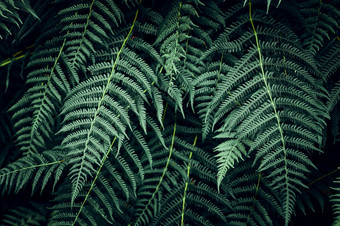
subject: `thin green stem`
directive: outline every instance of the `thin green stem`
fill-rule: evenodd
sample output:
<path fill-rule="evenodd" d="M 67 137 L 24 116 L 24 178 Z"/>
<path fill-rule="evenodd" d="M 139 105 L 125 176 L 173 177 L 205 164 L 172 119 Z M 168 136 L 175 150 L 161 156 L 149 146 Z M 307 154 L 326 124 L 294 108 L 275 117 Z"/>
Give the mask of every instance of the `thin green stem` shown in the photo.
<path fill-rule="evenodd" d="M 83 208 L 88 198 L 90 193 L 92 190 L 101 170 L 104 165 L 105 161 L 107 158 L 116 140 L 116 137 L 115 137 L 112 142 L 110 146 L 110 147 L 106 153 L 106 154 L 103 159 L 99 169 L 98 170 L 94 179 L 84 199 L 76 216 L 72 224 L 72 226 L 76 223 Z"/>
<path fill-rule="evenodd" d="M 251 210 L 251 211 L 248 216 L 246 225 L 248 225 L 249 221 L 251 216 L 254 211 L 255 206 L 256 202 L 259 189 L 261 178 L 261 172 L 259 172 L 258 180 L 257 182 L 255 194 L 252 207 Z"/>
<path fill-rule="evenodd" d="M 309 182 L 308 187 L 312 186 L 313 184 L 331 175 L 335 173 L 340 170 L 340 167 L 337 167 L 336 169 L 320 177 L 316 179 L 310 183 Z"/>
<path fill-rule="evenodd" d="M 173 151 L 174 142 L 175 138 L 176 130 L 176 124 L 175 122 L 173 132 L 170 149 L 169 151 L 169 155 L 165 166 L 163 170 L 162 176 L 161 176 L 157 186 L 156 187 L 156 188 L 148 202 L 145 206 L 142 212 L 139 216 L 137 220 L 134 222 L 136 222 L 135 225 L 139 220 L 141 216 L 143 216 L 148 207 L 151 203 L 158 191 L 160 187 L 166 173 L 168 168 L 168 166 L 170 162 Z"/>
<path fill-rule="evenodd" d="M 281 126 L 280 118 L 276 108 L 275 103 L 273 99 L 272 93 L 265 75 L 262 56 L 261 50 L 257 33 L 252 19 L 251 10 L 251 3 L 249 0 L 249 16 L 256 42 L 257 50 L 258 51 L 260 67 L 263 81 L 265 85 L 266 90 L 272 106 L 277 123 L 278 128 L 280 135 L 282 145 L 284 162 L 284 167 L 285 175 L 284 175 L 286 183 L 286 192 L 285 204 L 286 214 L 285 218 L 286 220 L 286 225 L 288 222 L 289 216 L 289 201 L 291 198 L 289 192 L 289 180 L 288 175 L 287 156 L 287 152 L 286 147 L 283 130 Z"/>
<path fill-rule="evenodd" d="M 187 172 L 187 180 L 185 184 L 184 192 L 183 197 L 182 211 L 181 218 L 181 226 L 185 225 L 184 224 L 184 218 L 185 206 L 186 194 L 188 186 L 188 184 L 190 180 L 190 161 L 189 163 L 188 161 Z M 197 136 L 196 134 L 195 139 L 193 145 L 194 147 L 196 144 L 197 140 Z M 192 156 L 192 152 L 190 152 L 189 156 L 189 162 Z"/>
<path fill-rule="evenodd" d="M 84 27 L 84 30 L 82 34 L 81 40 L 78 47 L 75 55 L 72 62 L 72 65 L 74 65 L 77 57 L 80 51 L 80 49 L 82 45 L 85 38 L 85 33 L 86 35 L 87 28 L 89 24 L 90 19 L 93 9 L 93 5 L 95 0 L 92 0 L 89 11 L 89 14 L 88 14 L 86 23 Z"/>
<path fill-rule="evenodd" d="M 221 60 L 220 58 L 220 63 L 218 72 L 216 84 L 217 85 L 220 79 L 220 76 L 222 68 L 224 54 L 222 52 Z"/>
<path fill-rule="evenodd" d="M 16 170 L 11 171 L 4 174 L 0 175 L 0 177 L 6 176 L 10 174 L 16 173 L 22 171 L 34 168 L 38 168 L 40 167 L 52 165 L 60 163 L 66 160 L 60 160 L 58 161 L 47 163 L 36 165 L 34 165 L 27 167 Z"/>
<path fill-rule="evenodd" d="M 90 137 L 92 133 L 97 117 L 99 114 L 101 105 L 104 100 L 106 94 L 107 94 L 110 84 L 111 81 L 115 72 L 115 68 L 119 59 L 120 55 L 122 52 L 124 48 L 126 43 L 130 36 L 132 32 L 139 13 L 139 9 L 137 9 L 134 19 L 129 31 L 120 48 L 118 52 L 114 62 L 112 66 L 111 72 L 108 79 L 100 100 L 97 107 L 92 120 L 90 126 L 85 143 L 85 146 L 83 150 L 81 164 L 80 169 L 84 168 L 83 167 L 83 165 L 85 161 L 86 154 L 87 148 L 88 150 L 88 145 L 90 141 Z M 76 185 L 80 180 L 81 174 L 81 170 L 79 170 L 79 171 L 75 180 L 76 182 L 75 181 Z M 71 202 L 71 206 L 72 206 L 77 194 L 74 190 L 73 192 Z M 141 4 L 142 0 L 140 0 Z"/>

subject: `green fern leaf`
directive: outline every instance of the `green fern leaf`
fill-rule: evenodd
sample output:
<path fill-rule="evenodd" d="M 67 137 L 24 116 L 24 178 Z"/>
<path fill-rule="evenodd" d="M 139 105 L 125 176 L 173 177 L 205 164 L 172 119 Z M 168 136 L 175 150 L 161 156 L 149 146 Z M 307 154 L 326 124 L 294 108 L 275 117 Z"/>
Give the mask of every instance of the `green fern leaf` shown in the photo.
<path fill-rule="evenodd" d="M 239 46 L 249 45 L 247 52 L 238 61 L 219 84 L 215 95 L 210 103 L 206 112 L 206 119 L 211 117 L 212 111 L 215 119 L 212 125 L 222 124 L 220 132 L 236 131 L 236 139 L 242 141 L 253 138 L 254 142 L 249 152 L 255 151 L 257 152 L 254 164 L 261 160 L 259 172 L 268 172 L 267 178 L 272 179 L 271 186 L 275 189 L 281 191 L 281 203 L 284 213 L 285 223 L 288 224 L 292 212 L 294 208 L 295 196 L 304 186 L 305 175 L 310 172 L 309 168 L 315 166 L 303 152 L 307 150 L 320 150 L 314 146 L 320 144 L 321 131 L 325 125 L 325 120 L 328 116 L 318 94 L 322 92 L 320 86 L 311 75 L 308 70 L 294 60 L 289 60 L 298 57 L 302 62 L 311 58 L 303 58 L 304 54 L 298 55 L 297 44 L 291 45 L 292 41 L 282 44 L 278 44 L 275 39 L 282 39 L 277 35 L 281 31 L 274 29 L 261 28 L 257 29 L 253 28 L 253 33 L 240 33 Z M 313 128 L 307 124 L 294 122 L 290 117 L 301 113 L 313 123 Z M 271 53 L 280 49 L 285 56 L 284 60 L 275 58 Z M 236 21 L 236 25 L 231 25 L 231 29 L 240 30 L 246 29 Z M 252 46 L 249 36 L 254 36 L 256 40 L 256 46 Z M 268 19 L 264 26 L 271 27 L 274 20 Z M 223 44 L 229 52 L 238 51 L 233 47 L 228 49 L 228 44 Z M 267 37 L 266 42 L 259 42 L 258 37 Z M 315 126 L 320 133 L 314 136 Z M 295 84 L 290 83 L 292 77 L 296 80 Z M 236 46 L 231 39 L 230 46 Z M 224 176 L 226 171 L 224 166 L 222 171 Z M 250 17 L 252 25 L 255 21 Z M 311 68 L 315 67 L 312 62 Z M 297 37 L 291 34 L 292 38 Z M 216 45 L 220 44 L 219 40 Z"/>
<path fill-rule="evenodd" d="M 9 193 L 9 191 L 13 190 L 17 193 L 27 185 L 31 180 L 32 186 L 32 194 L 34 193 L 37 185 L 41 186 L 41 194 L 44 189 L 50 180 L 53 173 L 58 172 L 57 175 L 61 173 L 65 167 L 65 163 L 60 154 L 56 154 L 55 151 L 46 151 L 42 154 L 37 154 L 29 156 L 23 157 L 10 164 L 6 167 L 0 170 L 0 184 L 3 184 L 2 190 L 3 194 L 7 189 Z M 60 178 L 60 176 L 56 176 L 54 180 L 54 184 L 56 184 Z"/>
<path fill-rule="evenodd" d="M 330 188 L 334 191 L 334 194 L 330 196 L 330 199 L 332 203 L 332 206 L 334 218 L 333 225 L 338 225 L 340 222 L 340 204 L 339 206 L 340 198 L 340 193 L 339 195 L 340 189 L 339 187 L 340 179 L 339 177 L 334 180 L 334 186 Z"/>

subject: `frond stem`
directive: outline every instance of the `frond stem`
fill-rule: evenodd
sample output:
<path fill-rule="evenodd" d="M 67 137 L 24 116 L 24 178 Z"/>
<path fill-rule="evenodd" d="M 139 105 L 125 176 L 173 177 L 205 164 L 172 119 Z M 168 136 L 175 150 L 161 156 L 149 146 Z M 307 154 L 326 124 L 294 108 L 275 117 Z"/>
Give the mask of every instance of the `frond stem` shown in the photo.
<path fill-rule="evenodd" d="M 16 170 L 11 171 L 4 174 L 0 175 L 0 177 L 6 176 L 10 174 L 26 170 L 34 168 L 45 167 L 43 166 L 48 166 L 64 162 L 66 160 L 60 160 L 58 161 L 47 163 L 36 165 L 34 165 L 27 167 Z"/>
<path fill-rule="evenodd" d="M 310 183 L 309 182 L 308 187 L 312 186 L 313 184 L 331 175 L 335 173 L 340 170 L 340 167 L 337 167 L 336 169 L 320 177 L 316 179 Z"/>
<path fill-rule="evenodd" d="M 258 180 L 257 182 L 255 194 L 252 207 L 250 214 L 248 216 L 246 225 L 248 225 L 250 218 L 254 210 L 256 202 L 259 189 L 261 178 L 261 172 L 259 172 Z"/>
<path fill-rule="evenodd" d="M 175 122 L 174 126 L 172 138 L 170 147 L 169 154 L 166 165 L 165 166 L 163 170 L 162 176 L 161 176 L 157 186 L 156 187 L 156 188 L 148 202 L 145 206 L 142 212 L 139 216 L 137 220 L 135 221 L 136 223 L 134 225 L 138 222 L 141 216 L 144 215 L 144 214 L 146 210 L 157 193 L 159 188 L 161 185 L 163 179 L 167 171 L 169 163 L 170 163 L 171 158 L 173 150 L 174 143 L 176 131 L 176 124 Z"/>
<path fill-rule="evenodd" d="M 289 192 L 289 181 L 288 174 L 287 157 L 287 153 L 286 146 L 284 138 L 283 129 L 282 129 L 280 120 L 272 95 L 271 90 L 267 81 L 264 70 L 262 55 L 258 37 L 252 18 L 251 13 L 251 3 L 249 0 L 249 16 L 252 27 L 254 34 L 259 57 L 261 71 L 263 82 L 264 80 L 265 87 L 269 97 L 274 113 L 276 118 L 277 124 L 280 134 L 283 152 L 284 164 L 285 175 L 284 175 L 286 183 L 285 182 L 286 188 L 286 193 L 285 204 L 286 208 L 285 217 L 285 221 L 286 226 L 288 224 L 289 214 L 289 201 L 291 198 Z"/>
<path fill-rule="evenodd" d="M 186 194 L 188 186 L 190 174 L 190 162 L 188 162 L 187 171 L 187 180 L 185 184 L 184 192 L 183 197 L 182 211 L 181 218 L 181 226 L 185 225 L 184 224 L 184 216 L 185 206 Z M 198 137 L 196 134 L 193 145 L 195 147 L 197 141 L 197 137 Z M 189 157 L 189 161 L 192 157 L 192 152 L 190 152 Z"/>
<path fill-rule="evenodd" d="M 115 137 L 112 142 L 110 146 L 110 147 L 106 153 L 106 154 L 103 159 L 99 169 L 98 170 L 94 179 L 84 199 L 76 216 L 72 224 L 72 226 L 75 225 L 76 222 L 79 217 L 80 213 L 81 213 L 84 206 L 89 196 L 90 192 L 91 192 L 96 181 L 103 166 L 115 142 L 117 137 Z"/>
<path fill-rule="evenodd" d="M 81 170 L 82 170 L 86 155 L 86 150 L 88 149 L 88 145 L 90 141 L 90 135 L 92 134 L 93 128 L 100 111 L 101 106 L 106 94 L 107 94 L 111 80 L 112 80 L 119 57 L 123 50 L 128 39 L 132 32 L 138 16 L 139 10 L 138 8 L 135 15 L 135 16 L 129 31 L 120 48 L 118 52 L 114 62 L 112 66 L 111 72 L 106 85 L 104 89 L 100 100 L 97 107 L 90 125 L 90 128 L 87 134 L 87 137 L 85 142 L 85 146 L 83 150 L 81 164 L 79 172 L 77 173 L 76 182 L 80 181 L 81 174 Z M 73 189 L 73 192 L 71 200 L 71 206 L 73 206 L 74 201 L 77 195 L 77 191 Z M 140 0 L 141 4 L 142 0 Z"/>
<path fill-rule="evenodd" d="M 90 7 L 88 16 L 87 17 L 86 23 L 84 27 L 84 30 L 82 34 L 81 40 L 77 48 L 77 50 L 72 62 L 72 66 L 74 66 L 76 60 L 80 51 L 80 49 L 82 45 L 85 38 L 85 33 L 86 35 L 87 28 L 89 24 L 90 19 L 93 9 L 94 1 L 96 0 L 92 0 Z"/>

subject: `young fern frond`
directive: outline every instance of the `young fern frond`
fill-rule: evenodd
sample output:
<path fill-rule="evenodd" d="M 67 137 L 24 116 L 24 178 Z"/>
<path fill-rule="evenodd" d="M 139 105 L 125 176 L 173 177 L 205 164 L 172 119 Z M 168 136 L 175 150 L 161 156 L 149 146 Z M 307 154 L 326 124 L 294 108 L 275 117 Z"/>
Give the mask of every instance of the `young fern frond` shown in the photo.
<path fill-rule="evenodd" d="M 183 115 L 183 101 L 185 96 L 188 95 L 188 100 L 193 109 L 194 95 L 194 88 L 192 80 L 199 75 L 204 64 L 200 59 L 200 55 L 203 53 L 202 48 L 211 43 L 211 39 L 208 33 L 207 33 L 194 22 L 198 17 L 198 11 L 200 8 L 202 3 L 198 2 L 196 3 L 189 1 L 176 1 L 172 3 L 172 7 L 161 26 L 159 29 L 155 45 L 158 47 L 164 62 L 160 70 L 160 74 L 163 84 L 165 90 L 174 101 Z M 201 10 L 204 10 L 203 5 Z"/>

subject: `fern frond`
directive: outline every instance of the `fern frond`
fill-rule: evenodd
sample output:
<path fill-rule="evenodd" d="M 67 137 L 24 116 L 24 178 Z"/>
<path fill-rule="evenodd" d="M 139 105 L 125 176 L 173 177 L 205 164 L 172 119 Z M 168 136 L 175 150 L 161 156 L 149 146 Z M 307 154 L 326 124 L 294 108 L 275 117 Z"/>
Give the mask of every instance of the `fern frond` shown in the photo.
<path fill-rule="evenodd" d="M 320 66 L 323 77 L 322 77 L 326 83 L 328 87 L 327 87 L 329 91 L 329 99 L 326 104 L 328 112 L 331 112 L 338 103 L 339 102 L 340 90 L 340 83 L 338 79 L 334 77 L 333 77 L 336 73 L 340 67 L 340 54 L 339 50 L 340 46 L 340 41 L 335 38 L 325 47 L 324 47 L 323 51 L 320 52 L 319 57 Z"/>
<path fill-rule="evenodd" d="M 2 192 L 14 190 L 15 193 L 17 193 L 30 182 L 32 185 L 32 194 L 34 193 L 38 185 L 40 187 L 40 193 L 43 191 L 47 184 L 51 179 L 51 175 L 55 173 L 54 183 L 54 187 L 60 178 L 60 177 L 65 166 L 65 163 L 60 154 L 56 154 L 55 151 L 46 151 L 42 154 L 37 154 L 29 156 L 23 157 L 10 164 L 6 167 L 0 170 L 0 184 L 2 184 Z"/>
<path fill-rule="evenodd" d="M 203 223 L 206 225 L 213 225 L 216 223 L 226 222 L 223 210 L 230 207 L 229 203 L 222 194 L 217 193 L 215 185 L 216 181 L 213 173 L 216 168 L 210 152 L 196 147 L 197 139 L 195 135 L 201 131 L 193 125 L 198 121 L 194 121 L 188 125 L 181 125 L 182 121 L 178 118 L 178 124 L 176 127 L 176 136 L 174 140 L 174 148 L 170 163 L 164 178 L 155 198 L 158 202 L 154 201 L 149 207 L 148 214 L 142 218 L 141 223 L 153 225 L 181 225 L 188 224 L 199 225 Z M 162 169 L 155 169 L 159 166 L 164 167 L 167 155 L 159 142 L 158 145 L 149 145 L 161 151 L 154 153 L 158 157 L 153 169 L 157 175 L 162 173 Z M 150 196 L 159 180 L 149 180 L 144 181 L 148 183 L 143 186 L 140 192 L 142 199 L 137 203 L 148 201 L 144 197 Z M 171 143 L 171 136 L 165 139 L 166 144 Z M 171 133 L 171 129 L 165 129 L 164 133 L 167 134 Z M 205 213 L 209 210 L 209 216 Z M 195 142 L 192 144 L 187 142 Z"/>
<path fill-rule="evenodd" d="M 79 70 L 81 66 L 84 74 L 86 65 L 91 53 L 94 53 L 100 43 L 104 46 L 103 38 L 109 39 L 107 33 L 113 34 L 110 27 L 99 25 L 105 17 L 105 22 L 113 20 L 122 22 L 122 16 L 120 11 L 114 3 L 102 0 L 104 1 L 94 1 L 90 4 L 82 4 L 75 2 L 71 5 L 61 10 L 56 17 L 61 19 L 56 19 L 56 25 L 52 28 L 46 31 L 46 35 L 52 35 L 58 32 L 58 36 L 50 40 L 44 42 L 42 37 L 43 45 L 36 50 L 28 65 L 31 71 L 28 75 L 27 83 L 30 87 L 22 99 L 10 109 L 13 110 L 21 109 L 14 114 L 13 118 L 16 122 L 15 127 L 18 131 L 18 144 L 26 154 L 31 154 L 47 148 L 45 144 L 46 140 L 51 140 L 51 135 L 54 133 L 53 128 L 55 123 L 53 119 L 59 111 L 61 104 L 71 87 L 79 82 Z M 95 7 L 99 7 L 102 11 L 91 14 Z"/>
<path fill-rule="evenodd" d="M 120 203 L 116 194 L 111 184 L 106 179 L 99 175 L 96 185 L 91 189 L 91 196 L 87 198 L 87 201 L 85 206 L 80 205 L 82 201 L 86 196 L 85 190 L 81 192 L 75 201 L 72 210 L 69 202 L 71 194 L 69 192 L 69 184 L 64 183 L 58 190 L 58 196 L 52 201 L 55 203 L 51 208 L 53 211 L 51 215 L 51 219 L 49 221 L 49 225 L 73 225 L 73 222 L 76 217 L 77 212 L 81 207 L 81 213 L 76 220 L 81 224 L 89 224 L 93 225 L 108 224 L 112 224 L 113 220 L 113 213 L 117 214 L 120 209 L 118 208 Z M 90 187 L 87 183 L 84 187 Z"/>
<path fill-rule="evenodd" d="M 330 199 L 332 203 L 332 206 L 334 218 L 333 224 L 334 226 L 339 224 L 340 222 L 340 189 L 339 187 L 340 179 L 338 176 L 334 181 L 334 186 L 330 187 L 334 192 L 334 194 L 330 196 Z"/>
<path fill-rule="evenodd" d="M 113 49 L 114 52 L 108 51 L 106 54 L 100 53 L 98 57 L 99 62 L 89 68 L 93 76 L 76 86 L 72 91 L 65 103 L 62 112 L 65 117 L 60 133 L 68 133 L 62 144 L 65 149 L 69 151 L 68 155 L 72 158 L 73 165 L 70 170 L 73 185 L 72 204 L 86 182 L 88 177 L 94 174 L 96 166 L 99 166 L 105 154 L 110 147 L 113 139 L 118 138 L 118 147 L 121 147 L 124 139 L 127 138 L 126 127 L 132 128 L 130 124 L 129 108 L 133 111 L 136 116 L 143 115 L 144 107 L 142 102 L 138 103 L 138 109 L 135 99 L 137 94 L 145 103 L 147 100 L 143 90 L 151 90 L 151 84 L 155 78 L 152 74 L 145 73 L 146 65 L 140 57 L 128 49 L 125 45 L 132 31 L 136 18 L 135 18 L 129 32 L 126 36 L 123 43 L 117 43 L 120 49 Z M 146 117 L 142 117 L 140 123 L 145 124 Z M 141 71 L 138 67 L 144 65 Z"/>
<path fill-rule="evenodd" d="M 243 156 L 246 156 L 247 154 L 246 148 L 244 144 L 239 140 L 237 140 L 236 133 L 230 132 L 223 132 L 225 133 L 220 133 L 214 138 L 220 138 L 227 139 L 219 144 L 215 149 L 216 150 L 213 150 L 218 152 L 218 154 L 216 154 L 218 166 L 217 183 L 217 188 L 219 189 L 221 183 L 227 172 L 230 168 L 234 168 L 235 163 L 239 161 L 241 159 L 243 162 Z"/>
<path fill-rule="evenodd" d="M 326 45 L 327 39 L 330 40 L 332 36 L 336 35 L 336 30 L 339 26 L 338 19 L 340 15 L 340 10 L 335 6 L 329 3 L 321 2 L 316 0 L 314 1 L 301 3 L 301 11 L 305 18 L 306 27 L 305 25 L 306 32 L 305 30 L 302 36 L 304 47 L 305 49 L 314 55 L 316 55 L 321 48 Z"/>
<path fill-rule="evenodd" d="M 160 154 L 165 156 L 159 160 L 155 160 L 153 165 L 154 169 L 150 169 L 145 171 L 146 175 L 146 179 L 144 181 L 146 184 L 141 187 L 136 195 L 140 198 L 138 199 L 136 204 L 140 208 L 136 208 L 134 225 L 140 225 L 141 223 L 148 224 L 150 218 L 154 217 L 157 212 L 157 199 L 159 199 L 159 195 L 158 191 L 162 184 L 162 182 L 165 178 L 165 176 L 170 177 L 171 174 L 167 172 L 170 167 L 170 161 L 172 161 L 171 157 L 173 152 L 176 130 L 176 122 L 174 125 L 173 133 L 169 140 L 171 141 L 169 149 L 169 153 L 163 151 L 168 151 L 162 147 L 158 154 L 153 155 L 156 157 L 161 157 Z M 155 172 L 161 173 L 158 177 L 154 177 Z M 153 176 L 149 179 L 147 179 L 147 174 Z M 158 169 L 155 169 L 157 166 L 162 168 Z M 153 213 L 151 212 L 153 209 Z"/>
<path fill-rule="evenodd" d="M 65 34 L 64 37 L 68 39 L 65 44 L 65 53 L 70 64 L 73 69 L 85 73 L 87 62 L 92 62 L 91 55 L 99 49 L 104 49 L 106 48 L 105 44 L 109 41 L 109 36 L 114 35 L 113 28 L 121 25 L 123 18 L 122 12 L 119 6 L 111 1 L 103 0 L 98 1 L 92 1 L 88 3 L 85 3 L 81 1 L 75 1 L 66 8 L 62 9 L 57 15 L 57 18 L 61 18 L 57 26 L 62 28 L 61 33 Z"/>
<path fill-rule="evenodd" d="M 236 140 L 243 142 L 247 139 L 254 140 L 249 153 L 256 151 L 256 157 L 253 164 L 260 160 L 259 172 L 269 172 L 265 177 L 273 181 L 269 184 L 275 189 L 281 191 L 281 203 L 284 213 L 285 223 L 288 224 L 292 212 L 294 208 L 295 196 L 304 186 L 305 175 L 310 172 L 310 167 L 315 167 L 304 152 L 312 150 L 320 150 L 314 146 L 319 146 L 325 124 L 325 119 L 329 117 L 321 100 L 326 95 L 318 95 L 324 91 L 309 71 L 316 66 L 311 58 L 306 57 L 298 43 L 291 44 L 297 36 L 289 32 L 285 39 L 293 39 L 286 42 L 279 37 L 279 31 L 272 27 L 274 20 L 270 19 L 266 20 L 262 17 L 263 28 L 255 29 L 253 17 L 249 11 L 250 20 L 252 25 L 252 34 L 242 33 L 239 46 L 244 45 L 249 46 L 247 51 L 236 63 L 218 85 L 215 95 L 207 108 L 206 119 L 214 117 L 213 125 L 220 123 L 221 128 L 220 132 L 227 132 L 236 131 Z M 304 115 L 312 123 L 307 124 L 295 120 L 298 114 Z M 239 26 L 239 22 L 230 26 L 238 34 L 237 30 L 243 30 L 245 25 Z M 273 56 L 273 52 L 281 51 L 285 57 L 281 59 Z M 224 42 L 230 43 L 230 46 L 235 46 L 234 41 L 223 38 Z M 250 37 L 255 38 L 256 46 L 252 46 Z M 226 50 L 231 52 L 240 50 L 232 48 Z M 315 126 L 319 132 L 315 135 Z M 223 170 L 224 176 L 226 172 L 224 165 Z M 310 64 L 310 68 L 303 66 Z M 293 85 L 291 79 L 295 80 Z"/>
<path fill-rule="evenodd" d="M 201 75 L 194 79 L 193 84 L 195 88 L 194 96 L 197 108 L 199 109 L 198 112 L 203 124 L 203 129 L 202 134 L 204 141 L 210 132 L 212 126 L 213 117 L 209 115 L 205 121 L 204 118 L 206 115 L 207 107 L 215 94 L 216 88 L 218 83 L 222 80 L 225 75 L 230 69 L 229 63 L 232 66 L 232 60 L 230 56 L 221 55 L 219 61 L 215 61 L 208 65 L 204 71 Z"/>
<path fill-rule="evenodd" d="M 227 215 L 228 223 L 231 225 L 278 225 L 273 215 L 277 214 L 282 214 L 282 210 L 280 204 L 279 194 L 268 186 L 268 181 L 264 178 L 263 178 L 261 173 L 252 172 L 248 168 L 256 170 L 250 166 L 250 160 L 237 165 L 237 168 L 229 173 L 225 181 L 228 186 L 232 188 L 231 197 L 231 203 L 233 210 Z"/>
<path fill-rule="evenodd" d="M 38 17 L 32 8 L 31 9 L 30 2 L 27 0 L 16 1 L 10 0 L 5 0 L 0 3 L 0 39 L 2 39 L 7 36 L 12 34 L 11 29 L 12 25 L 17 25 L 15 26 L 20 27 L 23 22 L 20 18 L 19 13 L 20 11 L 24 12 L 28 12 L 28 13 L 36 18 L 38 18 Z"/>
<path fill-rule="evenodd" d="M 159 50 L 164 62 L 162 65 L 160 72 L 160 76 L 164 84 L 163 85 L 165 90 L 176 103 L 183 115 L 183 99 L 187 94 L 192 107 L 193 109 L 194 89 L 192 80 L 200 73 L 201 69 L 204 65 L 200 58 L 203 52 L 202 49 L 211 44 L 211 39 L 208 33 L 198 26 L 195 22 L 199 15 L 198 14 L 201 4 L 199 3 L 195 5 L 191 2 L 181 2 L 177 1 L 172 4 L 171 9 L 164 20 L 159 29 L 155 45 L 159 46 Z M 202 15 L 210 13 L 202 7 Z"/>
<path fill-rule="evenodd" d="M 15 122 L 14 127 L 17 131 L 17 143 L 25 154 L 31 154 L 36 153 L 46 148 L 45 139 L 51 139 L 51 134 L 53 133 L 54 119 L 56 113 L 61 105 L 61 101 L 70 88 L 69 89 L 69 84 L 59 62 L 59 59 L 64 57 L 62 53 L 63 49 L 63 44 L 60 49 L 58 48 L 36 50 L 36 55 L 35 53 L 27 67 L 34 69 L 28 74 L 27 83 L 30 87 L 21 99 L 10 108 L 10 111 L 15 111 L 12 117 Z"/>

